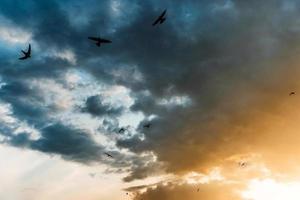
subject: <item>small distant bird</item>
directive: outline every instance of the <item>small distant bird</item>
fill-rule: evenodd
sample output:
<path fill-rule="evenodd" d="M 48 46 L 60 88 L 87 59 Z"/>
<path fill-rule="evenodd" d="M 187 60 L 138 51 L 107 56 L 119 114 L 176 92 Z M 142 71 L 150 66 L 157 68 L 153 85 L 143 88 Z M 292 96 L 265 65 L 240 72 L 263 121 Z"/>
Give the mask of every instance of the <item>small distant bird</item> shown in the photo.
<path fill-rule="evenodd" d="M 124 128 L 120 128 L 118 132 L 119 133 L 124 133 L 126 129 Z"/>
<path fill-rule="evenodd" d="M 148 128 L 149 129 L 151 125 L 152 124 L 148 123 L 143 126 L 144 128 Z"/>
<path fill-rule="evenodd" d="M 238 163 L 240 167 L 246 167 L 247 165 L 247 163 L 245 162 L 240 162 Z"/>
<path fill-rule="evenodd" d="M 105 152 L 105 155 L 108 157 L 112 158 L 114 157 L 110 154 Z"/>
<path fill-rule="evenodd" d="M 294 92 L 290 92 L 289 96 L 295 95 L 297 93 Z"/>
<path fill-rule="evenodd" d="M 159 22 L 160 24 L 164 23 L 165 19 L 166 20 L 165 14 L 166 15 L 167 10 L 164 10 L 160 16 L 156 19 L 152 25 L 153 26 L 157 25 Z"/>
<path fill-rule="evenodd" d="M 110 40 L 98 37 L 89 37 L 87 38 L 93 41 L 95 41 L 97 46 L 100 47 L 102 43 L 112 43 L 112 41 Z"/>
<path fill-rule="evenodd" d="M 19 58 L 19 60 L 23 60 L 27 59 L 31 57 L 31 45 L 30 43 L 27 51 L 26 53 L 24 50 L 21 50 L 21 51 L 24 55 L 24 56 Z"/>

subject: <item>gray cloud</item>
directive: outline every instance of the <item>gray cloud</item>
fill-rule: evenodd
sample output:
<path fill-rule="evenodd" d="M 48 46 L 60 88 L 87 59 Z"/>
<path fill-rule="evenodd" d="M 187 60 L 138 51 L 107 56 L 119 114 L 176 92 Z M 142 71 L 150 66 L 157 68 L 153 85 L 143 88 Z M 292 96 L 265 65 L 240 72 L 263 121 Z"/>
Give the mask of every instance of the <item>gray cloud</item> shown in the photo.
<path fill-rule="evenodd" d="M 122 107 L 113 107 L 112 105 L 106 104 L 103 103 L 103 97 L 99 95 L 94 95 L 96 96 L 91 96 L 87 98 L 85 105 L 86 106 L 82 108 L 82 112 L 86 112 L 89 113 L 94 116 L 100 116 L 109 115 L 114 116 L 119 115 L 122 113 L 123 109 Z"/>
<path fill-rule="evenodd" d="M 9 143 L 14 146 L 21 147 L 26 147 L 35 150 L 51 154 L 56 154 L 61 155 L 65 159 L 85 163 L 100 161 L 103 156 L 103 147 L 93 141 L 93 139 L 86 133 L 82 130 L 77 129 L 70 127 L 58 123 L 56 124 L 50 125 L 40 130 L 41 132 L 41 138 L 34 140 L 35 139 L 30 139 L 27 133 L 23 133 L 16 135 L 10 137 Z"/>

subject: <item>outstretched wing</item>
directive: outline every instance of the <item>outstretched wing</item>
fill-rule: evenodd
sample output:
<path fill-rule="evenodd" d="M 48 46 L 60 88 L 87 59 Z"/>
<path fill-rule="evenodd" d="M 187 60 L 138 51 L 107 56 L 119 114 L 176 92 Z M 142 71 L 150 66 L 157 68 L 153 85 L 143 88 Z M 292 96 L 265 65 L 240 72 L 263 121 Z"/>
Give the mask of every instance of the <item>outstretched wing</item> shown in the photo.
<path fill-rule="evenodd" d="M 103 43 L 112 43 L 112 41 L 107 39 L 100 39 L 100 42 Z"/>
<path fill-rule="evenodd" d="M 105 152 L 105 155 L 112 158 L 114 157 L 108 153 Z"/>
<path fill-rule="evenodd" d="M 27 53 L 30 55 L 31 53 L 31 44 L 29 44 L 28 51 Z"/>
<path fill-rule="evenodd" d="M 156 19 L 152 25 L 153 26 L 157 25 L 159 23 L 160 19 L 159 17 L 158 19 Z"/>
<path fill-rule="evenodd" d="M 165 19 L 164 17 L 167 11 L 168 10 L 164 10 L 160 16 L 156 19 L 152 25 L 154 26 L 158 24 L 159 22 L 162 23 L 166 20 Z"/>
<path fill-rule="evenodd" d="M 167 10 L 165 9 L 159 17 L 159 19 L 164 19 L 165 13 L 166 15 Z"/>
<path fill-rule="evenodd" d="M 28 58 L 25 56 L 21 57 L 20 56 L 19 60 L 24 60 Z"/>
<path fill-rule="evenodd" d="M 101 39 L 97 37 L 88 37 L 88 39 L 95 41 L 99 41 Z"/>

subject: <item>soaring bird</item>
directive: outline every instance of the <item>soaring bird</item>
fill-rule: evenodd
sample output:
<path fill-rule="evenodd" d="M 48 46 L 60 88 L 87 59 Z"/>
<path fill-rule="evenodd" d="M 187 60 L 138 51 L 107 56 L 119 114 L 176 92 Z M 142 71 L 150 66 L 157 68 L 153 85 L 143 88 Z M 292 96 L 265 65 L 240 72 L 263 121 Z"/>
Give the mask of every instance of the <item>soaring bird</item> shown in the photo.
<path fill-rule="evenodd" d="M 19 60 L 23 60 L 27 59 L 31 57 L 31 45 L 30 43 L 27 51 L 26 53 L 24 50 L 21 50 L 21 51 L 24 55 L 24 56 L 19 58 Z"/>
<path fill-rule="evenodd" d="M 146 128 L 150 128 L 151 124 L 149 123 L 146 124 L 142 127 Z"/>
<path fill-rule="evenodd" d="M 154 26 L 158 24 L 159 22 L 160 24 L 164 23 L 165 19 L 166 20 L 165 14 L 166 15 L 167 10 L 164 10 L 160 16 L 153 22 L 152 26 Z"/>
<path fill-rule="evenodd" d="M 246 167 L 247 166 L 247 162 L 242 161 L 238 163 L 240 167 Z"/>
<path fill-rule="evenodd" d="M 297 93 L 294 92 L 290 92 L 289 96 L 295 95 Z"/>
<path fill-rule="evenodd" d="M 108 157 L 112 158 L 114 157 L 110 154 L 105 152 L 105 155 Z"/>
<path fill-rule="evenodd" d="M 124 128 L 120 128 L 118 132 L 119 133 L 124 133 L 126 129 Z"/>
<path fill-rule="evenodd" d="M 97 46 L 100 47 L 102 43 L 112 43 L 112 41 L 110 40 L 99 37 L 89 37 L 87 38 L 93 41 L 95 41 Z"/>

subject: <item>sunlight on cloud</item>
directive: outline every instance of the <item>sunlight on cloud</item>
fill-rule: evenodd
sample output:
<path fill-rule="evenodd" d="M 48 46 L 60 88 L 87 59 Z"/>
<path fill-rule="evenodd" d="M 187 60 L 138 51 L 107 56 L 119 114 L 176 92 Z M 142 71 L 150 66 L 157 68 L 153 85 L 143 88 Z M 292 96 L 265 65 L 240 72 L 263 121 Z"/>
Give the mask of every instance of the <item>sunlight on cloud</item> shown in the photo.
<path fill-rule="evenodd" d="M 276 180 L 270 179 L 260 180 L 256 179 L 251 181 L 250 182 L 246 191 L 242 192 L 242 196 L 244 200 L 295 200 L 299 200 L 300 198 L 300 182 L 291 182 L 285 183 L 277 182 Z"/>
<path fill-rule="evenodd" d="M 207 174 L 201 174 L 194 172 L 189 173 L 182 178 L 189 184 L 207 184 L 213 181 L 222 181 L 226 179 L 221 175 L 221 172 L 219 168 L 214 168 Z"/>

